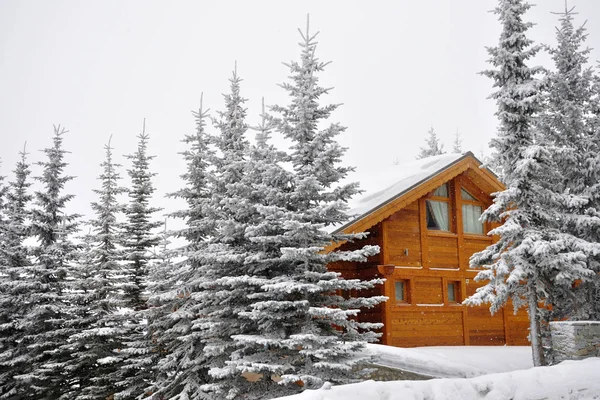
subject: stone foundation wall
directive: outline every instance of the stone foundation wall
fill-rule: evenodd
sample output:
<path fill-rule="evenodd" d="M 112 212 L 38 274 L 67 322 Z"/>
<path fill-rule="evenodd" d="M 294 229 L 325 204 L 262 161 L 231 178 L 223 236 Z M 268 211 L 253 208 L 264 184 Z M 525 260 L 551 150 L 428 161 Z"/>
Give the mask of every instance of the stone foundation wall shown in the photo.
<path fill-rule="evenodd" d="M 373 369 L 373 372 L 365 379 L 371 379 L 377 381 L 386 381 L 409 380 L 425 380 L 434 379 L 430 376 L 429 376 L 392 368 L 375 364 L 370 364 L 366 366 L 369 369 Z"/>
<path fill-rule="evenodd" d="M 560 322 L 550 322 L 552 348 L 555 362 L 560 362 L 564 360 L 577 360 L 592 357 L 600 357 L 600 321 L 560 321 Z"/>

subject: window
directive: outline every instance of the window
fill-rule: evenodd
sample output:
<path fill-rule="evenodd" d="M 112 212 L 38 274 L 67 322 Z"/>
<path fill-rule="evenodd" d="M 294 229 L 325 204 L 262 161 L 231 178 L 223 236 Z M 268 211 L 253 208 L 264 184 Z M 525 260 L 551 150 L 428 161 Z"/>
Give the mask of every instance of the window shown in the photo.
<path fill-rule="evenodd" d="M 479 221 L 483 210 L 483 208 L 476 198 L 464 189 L 461 189 L 461 196 L 463 203 L 462 208 L 463 230 L 465 233 L 478 234 L 484 234 L 484 230 L 483 223 Z"/>
<path fill-rule="evenodd" d="M 454 282 L 448 282 L 447 285 L 447 290 L 448 302 L 453 303 L 459 303 L 460 301 L 460 282 L 456 281 L 452 281 Z"/>
<path fill-rule="evenodd" d="M 448 188 L 447 184 L 443 184 L 434 191 L 430 199 L 426 200 L 426 213 L 427 229 L 433 230 L 450 231 L 449 222 L 449 203 Z"/>
<path fill-rule="evenodd" d="M 408 302 L 408 281 L 404 280 L 400 280 L 395 282 L 395 298 L 396 302 L 404 302 L 404 303 Z"/>

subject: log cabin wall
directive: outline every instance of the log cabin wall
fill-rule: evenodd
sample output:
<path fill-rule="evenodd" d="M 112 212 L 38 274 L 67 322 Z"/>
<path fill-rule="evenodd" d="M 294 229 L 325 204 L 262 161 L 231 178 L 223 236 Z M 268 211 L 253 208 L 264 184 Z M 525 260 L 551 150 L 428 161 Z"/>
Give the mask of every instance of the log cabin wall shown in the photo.
<path fill-rule="evenodd" d="M 472 254 L 483 249 L 492 243 L 492 238 L 485 235 L 492 227 L 486 223 L 480 234 L 466 233 L 463 228 L 463 205 L 467 205 L 466 212 L 470 210 L 468 205 L 480 206 L 484 209 L 491 204 L 491 197 L 476 185 L 477 174 L 467 171 L 447 181 L 447 192 L 440 196 L 433 192 L 409 204 L 371 228 L 369 238 L 355 243 L 344 244 L 340 249 L 348 250 L 367 244 L 379 244 L 382 252 L 365 263 L 338 263 L 332 269 L 342 272 L 345 277 L 367 279 L 383 275 L 387 280 L 381 291 L 390 298 L 385 304 L 374 310 L 365 310 L 364 321 L 382 321 L 384 325 L 382 343 L 402 347 L 449 345 L 528 345 L 527 336 L 528 319 L 525 310 L 514 315 L 511 306 L 491 316 L 487 305 L 476 307 L 469 307 L 459 304 L 482 284 L 473 280 L 478 271 L 469 268 L 469 259 Z M 427 225 L 427 200 L 448 204 L 447 229 L 433 229 Z M 465 199 L 460 189 L 465 189 L 474 199 Z"/>

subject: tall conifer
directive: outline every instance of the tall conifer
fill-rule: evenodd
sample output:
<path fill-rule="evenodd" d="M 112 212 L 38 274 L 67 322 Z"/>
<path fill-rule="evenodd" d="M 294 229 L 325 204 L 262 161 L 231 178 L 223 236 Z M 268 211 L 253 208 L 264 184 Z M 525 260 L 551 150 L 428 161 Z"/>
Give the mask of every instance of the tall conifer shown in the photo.
<path fill-rule="evenodd" d="M 281 384 L 287 386 L 287 390 L 300 390 L 299 382 L 305 388 L 316 388 L 326 381 L 341 383 L 351 381 L 355 375 L 352 369 L 361 359 L 355 355 L 367 342 L 376 340 L 377 335 L 370 330 L 380 325 L 357 322 L 355 318 L 361 307 L 375 306 L 384 298 L 344 298 L 335 292 L 373 288 L 379 281 L 344 280 L 339 273 L 327 271 L 327 263 L 343 260 L 361 261 L 378 252 L 378 248 L 367 246 L 355 251 L 324 253 L 324 247 L 335 241 L 350 241 L 365 237 L 365 234 L 329 234 L 327 230 L 348 220 L 348 199 L 358 191 L 357 183 L 344 184 L 340 183 L 352 169 L 340 165 L 345 150 L 336 141 L 336 137 L 347 129 L 336 122 L 327 125 L 327 120 L 338 105 L 319 105 L 321 98 L 331 90 L 318 85 L 318 75 L 328 63 L 320 62 L 315 55 L 317 34 L 310 34 L 308 21 L 306 31 L 302 33 L 300 61 L 293 61 L 287 64 L 290 71 L 290 81 L 280 85 L 289 94 L 289 104 L 285 106 L 274 106 L 276 130 L 292 142 L 288 159 L 293 169 L 289 190 L 287 210 L 271 216 L 283 230 L 282 234 L 265 239 L 280 250 L 279 262 L 268 270 L 265 281 L 251 306 L 250 316 L 261 325 L 260 337 L 237 337 L 238 341 L 250 341 L 262 345 L 268 358 L 268 367 L 281 377 Z"/>
<path fill-rule="evenodd" d="M 138 137 L 138 145 L 136 153 L 125 156 L 133 163 L 127 171 L 131 181 L 128 193 L 130 203 L 124 207 L 125 214 L 123 250 L 126 256 L 125 271 L 124 306 L 130 311 L 123 316 L 123 332 L 121 342 L 123 346 L 120 350 L 122 360 L 120 369 L 114 373 L 110 380 L 118 384 L 116 398 L 132 399 L 142 395 L 150 383 L 152 365 L 148 361 L 147 353 L 151 350 L 148 340 L 149 333 L 146 318 L 147 299 L 148 293 L 147 288 L 149 272 L 156 257 L 152 251 L 160 242 L 160 237 L 153 231 L 163 224 L 155 219 L 155 214 L 162 209 L 151 206 L 152 196 L 155 190 L 151 179 L 157 174 L 150 171 L 150 163 L 154 156 L 147 155 L 147 144 L 149 136 L 145 133 L 145 120 L 142 132 Z"/>
<path fill-rule="evenodd" d="M 201 99 L 200 109 L 194 113 L 196 121 L 196 129 L 194 133 L 186 136 L 183 140 L 187 147 L 182 154 L 186 162 L 186 171 L 182 176 L 184 187 L 169 196 L 184 200 L 186 204 L 185 208 L 176 212 L 171 215 L 186 222 L 184 227 L 173 234 L 177 237 L 186 241 L 184 245 L 173 252 L 173 256 L 180 258 L 180 261 L 165 261 L 156 268 L 149 300 L 149 334 L 154 351 L 162 355 L 158 361 L 154 370 L 156 378 L 152 390 L 156 396 L 172 399 L 213 399 L 201 388 L 209 382 L 208 369 L 205 362 L 204 345 L 201 335 L 205 317 L 203 305 L 197 297 L 205 280 L 202 269 L 204 252 L 207 238 L 213 235 L 213 224 L 205 215 L 206 205 L 211 197 L 209 169 L 213 158 L 213 153 L 209 146 L 210 139 L 205 129 L 209 111 L 203 108 Z"/>
<path fill-rule="evenodd" d="M 74 301 L 77 306 L 78 332 L 71 340 L 75 348 L 70 368 L 78 375 L 78 385 L 73 391 L 71 398 L 78 399 L 106 399 L 112 394 L 116 385 L 111 380 L 115 371 L 120 366 L 116 351 L 121 348 L 120 337 L 123 334 L 121 324 L 122 317 L 117 313 L 119 308 L 124 307 L 121 293 L 126 287 L 123 283 L 123 279 L 126 275 L 122 268 L 123 254 L 120 245 L 122 241 L 122 232 L 121 225 L 116 219 L 123 210 L 123 206 L 117 197 L 127 191 L 124 187 L 119 186 L 120 176 L 118 172 L 120 165 L 113 163 L 110 139 L 105 148 L 106 157 L 100 166 L 104 169 L 99 177 L 101 188 L 93 191 L 99 199 L 91 204 L 96 217 L 90 221 L 91 231 L 85 238 L 85 252 L 71 286 L 77 294 Z"/>
<path fill-rule="evenodd" d="M 18 301 L 24 312 L 18 323 L 22 330 L 22 338 L 13 356 L 17 373 L 15 377 L 19 383 L 16 396 L 49 399 L 57 399 L 66 393 L 74 382 L 71 372 L 67 368 L 72 356 L 72 348 L 68 340 L 76 331 L 71 294 L 67 289 L 67 278 L 73 276 L 73 261 L 75 257 L 76 247 L 69 238 L 77 229 L 77 215 L 66 213 L 66 205 L 75 196 L 63 193 L 65 184 L 74 178 L 65 174 L 66 163 L 64 157 L 67 152 L 62 146 L 63 136 L 67 131 L 59 126 L 54 128 L 53 146 L 44 150 L 47 160 L 38 163 L 42 168 L 42 175 L 35 178 L 42 183 L 42 188 L 35 193 L 35 207 L 32 212 L 31 226 L 32 232 L 38 239 L 38 244 L 34 251 L 35 260 L 31 265 L 23 267 L 19 289 L 20 295 Z"/>
<path fill-rule="evenodd" d="M 6 195 L 7 200 L 6 215 L 7 222 L 3 234 L 3 245 L 0 257 L 3 261 L 0 266 L 0 398 L 12 398 L 17 392 L 13 376 L 20 374 L 25 366 L 14 358 L 23 334 L 18 322 L 22 317 L 24 309 L 20 302 L 23 298 L 20 293 L 23 269 L 30 265 L 30 254 L 24 242 L 30 234 L 29 225 L 30 216 L 29 203 L 32 198 L 28 191 L 31 184 L 28 180 L 30 173 L 30 165 L 27 161 L 27 154 L 24 148 L 20 154 L 21 158 L 14 171 L 15 180 L 9 184 L 10 189 Z"/>
<path fill-rule="evenodd" d="M 500 236 L 498 242 L 471 257 L 470 263 L 473 268 L 484 267 L 475 279 L 490 281 L 466 302 L 471 304 L 491 303 L 492 312 L 497 311 L 511 299 L 515 308 L 527 304 L 530 322 L 530 334 L 534 365 L 538 366 L 546 363 L 542 343 L 542 328 L 547 320 L 546 309 L 539 304 L 552 304 L 552 289 L 557 284 L 571 284 L 587 273 L 585 252 L 581 251 L 586 244 L 576 237 L 561 231 L 561 222 L 564 217 L 561 206 L 565 201 L 565 193 L 557 189 L 556 178 L 557 163 L 554 147 L 544 140 L 537 121 L 542 110 L 542 82 L 535 77 L 541 68 L 531 68 L 526 65 L 539 49 L 525 34 L 532 24 L 523 21 L 522 17 L 531 6 L 521 0 L 500 0 L 496 12 L 502 25 L 499 46 L 487 49 L 491 57 L 489 61 L 495 68 L 482 73 L 494 80 L 494 85 L 498 90 L 492 94 L 498 106 L 497 115 L 500 121 L 497 138 L 492 140 L 507 189 L 497 194 L 491 207 L 484 212 L 483 217 L 486 221 L 505 222 L 490 233 Z"/>
<path fill-rule="evenodd" d="M 443 144 L 441 144 L 433 127 L 431 127 L 428 132 L 428 136 L 426 140 L 426 144 L 425 147 L 421 147 L 417 159 L 420 159 L 432 156 L 444 154 L 445 152 L 443 148 Z"/>

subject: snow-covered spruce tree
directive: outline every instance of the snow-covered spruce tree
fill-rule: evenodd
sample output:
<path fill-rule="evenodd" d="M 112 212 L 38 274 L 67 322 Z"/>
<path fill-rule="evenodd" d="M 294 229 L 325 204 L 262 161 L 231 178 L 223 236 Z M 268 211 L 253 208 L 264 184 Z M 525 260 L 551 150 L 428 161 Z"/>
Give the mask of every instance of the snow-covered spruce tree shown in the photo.
<path fill-rule="evenodd" d="M 230 92 L 224 95 L 225 107 L 215 124 L 219 133 L 214 139 L 217 155 L 213 158 L 214 170 L 210 177 L 211 198 L 203 209 L 206 217 L 214 227 L 202 256 L 200 273 L 203 279 L 198 292 L 191 294 L 201 305 L 204 318 L 196 324 L 200 328 L 204 347 L 205 364 L 209 371 L 209 383 L 202 388 L 213 398 L 231 398 L 246 392 L 239 389 L 247 382 L 235 368 L 230 368 L 226 365 L 236 347 L 231 335 L 256 334 L 256 325 L 253 321 L 239 317 L 240 313 L 247 311 L 251 294 L 257 289 L 249 283 L 253 279 L 255 265 L 247 262 L 252 253 L 250 248 L 252 244 L 245 235 L 247 229 L 259 216 L 249 197 L 251 188 L 245 180 L 248 169 L 249 143 L 245 137 L 247 129 L 245 101 L 240 92 L 241 80 L 235 70 L 230 82 Z"/>
<path fill-rule="evenodd" d="M 497 138 L 493 139 L 491 144 L 495 149 L 507 189 L 497 194 L 492 205 L 484 212 L 483 217 L 486 221 L 505 222 L 490 233 L 499 236 L 499 241 L 471 257 L 470 263 L 473 268 L 484 267 L 475 279 L 489 282 L 466 301 L 467 304 L 491 303 L 491 312 L 496 312 L 511 299 L 515 308 L 527 304 L 530 322 L 530 334 L 534 366 L 544 365 L 545 361 L 541 337 L 541 328 L 545 313 L 539 305 L 551 300 L 548 295 L 557 278 L 574 280 L 586 273 L 586 258 L 584 253 L 577 250 L 579 246 L 586 246 L 580 240 L 559 230 L 562 217 L 561 205 L 564 201 L 564 195 L 556 190 L 556 164 L 549 144 L 541 141 L 542 136 L 535 126 L 541 109 L 541 82 L 535 76 L 541 69 L 528 67 L 527 63 L 539 49 L 525 34 L 532 24 L 523 21 L 522 16 L 531 6 L 521 0 L 500 0 L 496 12 L 502 25 L 502 29 L 499 46 L 487 49 L 491 57 L 489 61 L 495 69 L 484 71 L 483 74 L 493 79 L 497 91 L 492 94 L 498 106 L 497 116 L 500 121 Z"/>
<path fill-rule="evenodd" d="M 460 132 L 457 130 L 455 134 L 455 137 L 453 143 L 453 153 L 463 154 L 462 144 L 462 141 Z"/>
<path fill-rule="evenodd" d="M 6 214 L 6 210 L 7 206 L 6 202 L 6 198 L 8 191 L 8 186 L 4 182 L 5 176 L 0 175 L 0 257 L 5 253 L 4 249 L 6 244 L 5 241 L 4 236 L 7 230 L 8 220 Z M 6 262 L 1 257 L 0 263 Z M 0 167 L 2 164 L 2 160 L 0 160 Z"/>
<path fill-rule="evenodd" d="M 272 220 L 284 229 L 280 236 L 265 237 L 265 244 L 269 243 L 280 250 L 279 263 L 270 266 L 260 292 L 253 296 L 250 316 L 261 325 L 260 336 L 236 336 L 236 341 L 252 343 L 255 350 L 269 354 L 264 368 L 275 372 L 281 379 L 282 391 L 317 387 L 326 381 L 341 383 L 351 381 L 356 375 L 352 368 L 362 361 L 355 354 L 369 341 L 374 341 L 377 336 L 371 329 L 381 325 L 361 323 L 353 319 L 362 307 L 370 307 L 382 302 L 383 298 L 345 298 L 336 295 L 336 291 L 371 288 L 380 281 L 344 280 L 339 274 L 327 271 L 327 263 L 343 260 L 365 260 L 369 256 L 378 252 L 378 247 L 365 247 L 356 251 L 324 253 L 324 247 L 335 241 L 345 241 L 363 238 L 365 234 L 329 234 L 324 230 L 347 220 L 347 200 L 358 191 L 357 184 L 339 184 L 352 168 L 338 166 L 345 151 L 334 138 L 346 129 L 337 123 L 324 126 L 337 105 L 319 106 L 319 99 L 330 90 L 319 86 L 317 74 L 327 65 L 315 57 L 316 35 L 310 35 L 308 22 L 306 32 L 302 33 L 301 59 L 288 64 L 291 82 L 281 85 L 290 95 L 290 105 L 271 107 L 279 116 L 275 119 L 277 130 L 292 142 L 289 158 L 293 171 L 287 211 L 271 216 Z M 257 362 L 246 367 L 260 370 L 262 366 Z"/>
<path fill-rule="evenodd" d="M 273 120 L 265 113 L 263 100 L 262 122 L 256 129 L 256 144 L 250 147 L 245 164 L 245 172 L 241 183 L 246 189 L 244 196 L 246 204 L 251 212 L 246 222 L 244 247 L 247 251 L 244 261 L 248 275 L 233 282 L 246 290 L 246 310 L 238 313 L 237 318 L 243 320 L 247 331 L 233 336 L 235 347 L 224 367 L 217 371 L 220 377 L 231 383 L 229 395 L 244 394 L 240 397 L 251 399 L 269 398 L 299 391 L 298 385 L 278 385 L 278 377 L 294 370 L 283 361 L 289 352 L 288 344 L 281 343 L 282 347 L 275 345 L 281 337 L 281 320 L 286 318 L 293 306 L 282 298 L 281 293 L 273 292 L 267 289 L 268 285 L 280 283 L 281 277 L 289 268 L 288 260 L 282 260 L 280 246 L 286 242 L 284 224 L 289 213 L 288 208 L 291 191 L 292 174 L 281 166 L 287 156 L 269 143 L 272 129 L 274 128 Z M 261 378 L 257 381 L 241 378 L 242 373 L 250 373 Z M 284 306 L 279 311 L 276 305 Z"/>
<path fill-rule="evenodd" d="M 15 310 L 12 304 L 12 295 L 11 284 L 12 278 L 10 274 L 9 249 L 8 235 L 10 222 L 6 214 L 6 196 L 8 192 L 8 187 L 4 185 L 4 181 L 5 177 L 0 175 L 0 398 L 8 389 L 8 385 L 11 385 L 10 378 L 11 371 L 10 364 L 10 354 L 16 343 L 14 341 L 14 328 L 13 319 L 17 310 Z"/>
<path fill-rule="evenodd" d="M 147 303 L 147 285 L 149 269 L 154 258 L 152 251 L 160 242 L 160 237 L 152 231 L 163 224 L 159 221 L 154 220 L 156 213 L 162 209 L 150 206 L 154 189 L 151 178 L 157 174 L 150 171 L 150 161 L 155 157 L 147 155 L 147 144 L 149 137 L 145 132 L 145 120 L 142 132 L 139 136 L 137 152 L 126 156 L 133 164 L 127 171 L 132 183 L 128 189 L 129 203 L 124 209 L 126 220 L 123 225 L 123 239 L 122 243 L 126 261 L 124 266 L 125 282 L 123 305 L 131 311 L 123 315 L 122 332 L 121 366 L 110 379 L 117 384 L 117 398 L 134 398 L 141 394 L 134 391 L 149 386 L 150 367 L 145 363 L 147 353 L 149 349 L 147 339 L 148 332 L 144 314 Z"/>
<path fill-rule="evenodd" d="M 145 120 L 142 133 L 138 136 L 139 140 L 137 151 L 133 154 L 125 156 L 132 162 L 132 166 L 127 171 L 131 180 L 131 185 L 129 191 L 129 204 L 125 209 L 126 219 L 123 244 L 128 263 L 129 286 L 126 297 L 127 305 L 134 310 L 138 311 L 146 307 L 145 293 L 148 264 L 152 258 L 151 251 L 159 242 L 160 238 L 152 231 L 163 224 L 159 221 L 153 220 L 155 214 L 162 208 L 152 207 L 150 203 L 154 190 L 151 178 L 157 174 L 150 171 L 150 161 L 156 157 L 147 155 L 147 144 L 149 137 L 145 132 Z"/>
<path fill-rule="evenodd" d="M 5 249 L 7 245 L 5 237 L 8 229 L 9 222 L 6 213 L 7 206 L 6 201 L 6 197 L 8 193 L 8 186 L 4 182 L 5 176 L 0 175 L 0 268 L 6 268 L 7 261 L 5 258 L 6 251 Z M 2 160 L 0 158 L 0 168 L 2 164 Z"/>
<path fill-rule="evenodd" d="M 172 254 L 181 261 L 163 262 L 154 272 L 149 300 L 148 317 L 149 321 L 148 332 L 154 350 L 149 356 L 160 354 L 154 373 L 155 378 L 154 385 L 150 389 L 158 398 L 179 399 L 212 399 L 200 388 L 208 382 L 208 369 L 205 364 L 204 348 L 201 336 L 201 325 L 205 318 L 202 304 L 197 297 L 205 278 L 201 268 L 203 264 L 202 257 L 206 247 L 205 242 L 213 233 L 212 223 L 205 215 L 206 203 L 211 199 L 211 191 L 209 187 L 210 163 L 214 156 L 209 146 L 210 139 L 205 130 L 208 110 L 203 109 L 202 100 L 198 112 L 194 112 L 196 123 L 196 132 L 185 136 L 183 142 L 188 146 L 182 154 L 187 164 L 186 171 L 182 176 L 185 186 L 170 196 L 184 200 L 187 206 L 171 215 L 185 221 L 185 227 L 175 232 L 174 236 L 185 240 L 185 244 Z"/>
<path fill-rule="evenodd" d="M 548 49 L 555 63 L 555 71 L 549 74 L 547 89 L 545 93 L 545 109 L 539 124 L 543 140 L 550 144 L 556 164 L 555 190 L 565 194 L 565 200 L 562 206 L 562 230 L 590 243 L 575 249 L 584 253 L 587 259 L 587 271 L 580 271 L 569 266 L 557 271 L 548 295 L 549 301 L 553 306 L 550 312 L 550 319 L 565 319 L 584 320 L 600 317 L 597 313 L 600 308 L 594 301 L 595 292 L 600 286 L 597 272 L 600 272 L 597 243 L 600 243 L 600 226 L 598 210 L 600 210 L 600 146 L 600 141 L 594 133 L 591 110 L 594 102 L 593 81 L 593 69 L 586 66 L 590 48 L 581 48 L 587 36 L 585 26 L 575 29 L 573 25 L 573 8 L 566 9 L 560 18 L 560 26 L 556 31 L 557 47 Z M 575 279 L 580 281 L 573 285 Z"/>
<path fill-rule="evenodd" d="M 30 173 L 30 165 L 27 160 L 27 154 L 25 148 L 20 152 L 21 158 L 14 171 L 15 177 L 15 181 L 8 185 L 9 190 L 6 194 L 6 198 L 5 217 L 7 222 L 1 256 L 6 264 L 10 268 L 19 268 L 29 263 L 29 256 L 27 248 L 23 243 L 29 234 L 27 223 L 30 217 L 30 212 L 27 207 L 32 198 L 28 191 L 31 184 L 28 180 Z"/>
<path fill-rule="evenodd" d="M 117 216 L 123 211 L 123 206 L 117 198 L 127 190 L 119 185 L 120 177 L 118 170 L 121 165 L 113 163 L 110 139 L 105 148 L 105 159 L 100 166 L 104 169 L 98 179 L 102 182 L 99 189 L 94 190 L 98 200 L 90 204 L 96 216 L 90 222 L 91 231 L 85 238 L 85 253 L 74 278 L 70 285 L 75 292 L 74 301 L 77 306 L 78 333 L 70 338 L 74 347 L 73 358 L 68 368 L 78 377 L 78 384 L 69 397 L 75 399 L 106 399 L 114 392 L 116 382 L 111 382 L 111 378 L 119 366 L 116 350 L 122 347 L 120 343 L 122 317 L 117 314 L 118 309 L 124 306 L 121 293 L 125 288 L 123 281 L 125 274 L 122 267 L 123 253 L 120 247 L 122 232 Z"/>
<path fill-rule="evenodd" d="M 428 136 L 426 140 L 426 144 L 425 147 L 421 147 L 418 156 L 415 158 L 420 159 L 432 156 L 444 154 L 443 146 L 438 139 L 433 127 L 431 127 L 428 132 Z"/>
<path fill-rule="evenodd" d="M 3 243 L 2 247 L 0 271 L 0 399 L 11 398 L 16 394 L 13 376 L 23 372 L 26 366 L 14 359 L 15 352 L 22 338 L 22 331 L 17 323 L 23 315 L 23 309 L 19 302 L 22 298 L 19 292 L 23 268 L 30 265 L 29 253 L 24 243 L 29 234 L 28 224 L 30 217 L 28 205 L 33 197 L 27 192 L 31 184 L 28 180 L 30 172 L 30 165 L 27 161 L 25 147 L 21 153 L 21 159 L 17 164 L 14 171 L 15 181 L 9 184 L 10 189 L 6 195 L 6 223 L 2 238 Z"/>
<path fill-rule="evenodd" d="M 62 148 L 63 136 L 67 131 L 59 126 L 54 128 L 53 146 L 44 150 L 48 160 L 37 163 L 43 168 L 42 176 L 34 178 L 42 183 L 42 189 L 35 192 L 35 200 L 31 218 L 32 233 L 37 236 L 38 244 L 34 249 L 35 260 L 31 265 L 23 266 L 15 301 L 21 308 L 22 316 L 18 322 L 23 337 L 13 355 L 13 360 L 17 373 L 14 377 L 18 382 L 15 398 L 59 399 L 69 388 L 74 379 L 65 369 L 72 357 L 72 349 L 67 339 L 75 333 L 71 294 L 65 290 L 68 277 L 73 276 L 73 268 L 72 261 L 76 252 L 76 247 L 68 237 L 76 231 L 78 216 L 66 212 L 67 203 L 75 196 L 63 193 L 64 187 L 73 177 L 65 175 L 64 171 L 68 164 L 63 160 L 67 151 Z"/>

